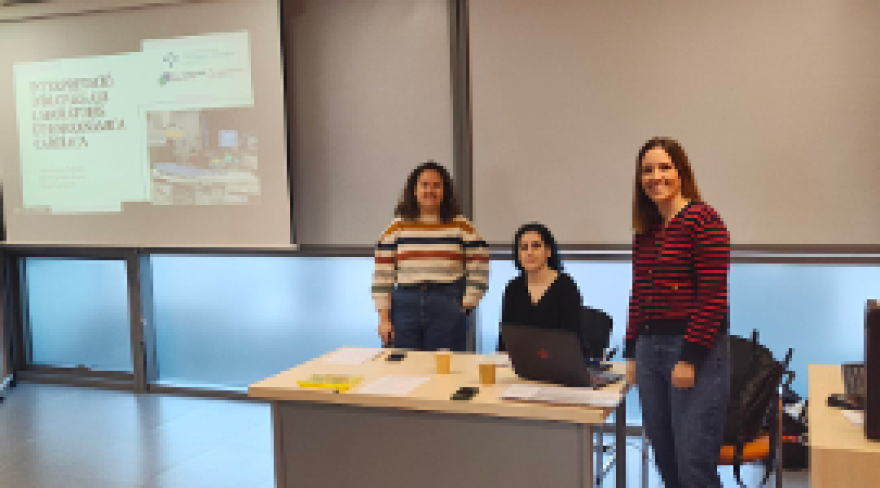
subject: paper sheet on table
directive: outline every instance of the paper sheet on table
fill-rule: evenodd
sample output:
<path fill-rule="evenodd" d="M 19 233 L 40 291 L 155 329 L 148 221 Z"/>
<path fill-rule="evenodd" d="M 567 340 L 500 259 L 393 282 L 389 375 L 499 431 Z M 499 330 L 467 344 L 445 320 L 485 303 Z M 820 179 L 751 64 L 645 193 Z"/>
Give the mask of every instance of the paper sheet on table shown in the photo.
<path fill-rule="evenodd" d="M 841 410 L 842 414 L 853 424 L 857 426 L 864 426 L 864 411 L 848 410 Z"/>
<path fill-rule="evenodd" d="M 588 388 L 579 388 L 529 385 L 514 385 L 507 388 L 499 397 L 504 400 L 528 401 L 546 403 L 570 405 L 578 405 L 611 408 L 615 407 L 620 403 L 622 395 L 620 391 L 605 391 Z"/>
<path fill-rule="evenodd" d="M 513 385 L 509 387 L 500 394 L 499 398 L 503 399 L 518 400 L 529 400 L 539 393 L 542 387 L 540 386 L 522 384 L 524 385 Z"/>
<path fill-rule="evenodd" d="M 488 362 L 494 362 L 497 367 L 512 367 L 512 365 L 509 356 L 506 354 L 496 354 L 492 355 L 476 357 L 474 360 L 475 363 Z"/>
<path fill-rule="evenodd" d="M 382 353 L 382 349 L 378 348 L 343 348 L 324 359 L 325 363 L 348 365 L 358 365 L 363 364 L 377 357 Z"/>
<path fill-rule="evenodd" d="M 430 377 L 426 377 L 399 375 L 386 375 L 358 389 L 355 393 L 378 395 L 406 395 L 430 380 Z"/>

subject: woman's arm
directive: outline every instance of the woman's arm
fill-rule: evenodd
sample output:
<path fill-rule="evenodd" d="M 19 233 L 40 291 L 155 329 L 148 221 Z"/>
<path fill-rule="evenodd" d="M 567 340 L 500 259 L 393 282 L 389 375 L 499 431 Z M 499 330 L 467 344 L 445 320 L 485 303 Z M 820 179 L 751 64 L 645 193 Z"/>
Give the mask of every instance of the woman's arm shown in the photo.
<path fill-rule="evenodd" d="M 379 317 L 378 332 L 383 345 L 387 346 L 394 343 L 394 329 L 390 314 L 392 296 L 397 277 L 396 257 L 397 253 L 396 234 L 396 223 L 390 226 L 380 237 L 376 247 L 375 258 L 375 267 L 372 284 L 372 294 Z"/>
<path fill-rule="evenodd" d="M 573 279 L 566 275 L 566 279 L 567 285 L 564 290 L 560 304 L 560 311 L 561 327 L 570 330 L 576 334 L 581 344 L 585 344 L 582 335 L 581 319 L 583 302 L 582 297 L 576 284 Z"/>
<path fill-rule="evenodd" d="M 375 257 L 375 266 L 372 283 L 372 296 L 377 310 L 388 310 L 391 306 L 391 296 L 397 279 L 396 258 L 397 253 L 396 232 L 397 226 L 395 222 L 381 235 L 376 246 Z"/>
<path fill-rule="evenodd" d="M 463 238 L 465 259 L 465 293 L 462 305 L 467 308 L 472 308 L 476 306 L 485 293 L 488 287 L 489 271 L 489 256 L 487 243 L 482 238 L 473 225 L 466 221 Z"/>
<path fill-rule="evenodd" d="M 728 305 L 728 277 L 730 261 L 730 241 L 729 234 L 722 220 L 709 206 L 702 210 L 694 225 L 693 263 L 696 288 L 696 297 L 694 310 L 690 317 L 688 327 L 679 360 L 698 366 L 702 363 L 716 342 L 719 333 L 727 327 Z"/>
<path fill-rule="evenodd" d="M 514 308 L 515 297 L 516 293 L 514 289 L 516 287 L 517 279 L 515 278 L 506 285 L 502 298 L 501 323 L 518 323 L 518 322 Z M 498 347 L 498 351 L 501 352 L 506 351 L 506 347 L 504 344 L 500 329 L 499 328 Z"/>
<path fill-rule="evenodd" d="M 634 235 L 632 247 L 632 281 L 628 312 L 627 326 L 626 330 L 623 357 L 627 359 L 633 359 L 635 356 L 635 345 L 639 335 L 640 319 L 640 297 L 638 296 L 637 279 L 637 261 L 639 256 L 638 235 Z"/>

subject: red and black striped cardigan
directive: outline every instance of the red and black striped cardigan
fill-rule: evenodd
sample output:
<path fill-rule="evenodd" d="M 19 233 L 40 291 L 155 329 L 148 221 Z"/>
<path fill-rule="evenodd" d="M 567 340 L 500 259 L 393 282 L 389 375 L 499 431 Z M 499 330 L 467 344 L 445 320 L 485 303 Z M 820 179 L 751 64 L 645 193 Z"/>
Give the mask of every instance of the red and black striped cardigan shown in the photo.
<path fill-rule="evenodd" d="M 730 261 L 730 239 L 725 224 L 715 210 L 705 203 L 692 201 L 675 216 L 664 228 L 658 225 L 641 234 L 636 234 L 633 241 L 633 280 L 625 342 L 624 357 L 634 358 L 636 339 L 643 334 L 684 335 L 684 341 L 679 359 L 697 365 L 702 363 L 719 336 L 728 332 L 729 303 L 728 298 L 728 277 Z"/>

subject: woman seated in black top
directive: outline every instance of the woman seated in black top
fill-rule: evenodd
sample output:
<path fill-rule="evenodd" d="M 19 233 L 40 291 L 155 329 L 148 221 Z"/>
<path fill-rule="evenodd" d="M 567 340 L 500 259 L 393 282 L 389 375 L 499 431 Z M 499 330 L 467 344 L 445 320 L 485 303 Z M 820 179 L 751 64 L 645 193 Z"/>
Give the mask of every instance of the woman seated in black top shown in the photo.
<path fill-rule="evenodd" d="M 515 263 L 521 274 L 507 284 L 503 297 L 501 322 L 506 323 L 552 329 L 564 329 L 574 331 L 580 340 L 580 319 L 582 299 L 576 284 L 570 276 L 563 272 L 556 242 L 551 233 L 544 225 L 537 223 L 530 223 L 521 227 L 515 235 L 513 250 Z M 504 351 L 505 347 L 502 339 L 499 334 L 498 351 Z"/>

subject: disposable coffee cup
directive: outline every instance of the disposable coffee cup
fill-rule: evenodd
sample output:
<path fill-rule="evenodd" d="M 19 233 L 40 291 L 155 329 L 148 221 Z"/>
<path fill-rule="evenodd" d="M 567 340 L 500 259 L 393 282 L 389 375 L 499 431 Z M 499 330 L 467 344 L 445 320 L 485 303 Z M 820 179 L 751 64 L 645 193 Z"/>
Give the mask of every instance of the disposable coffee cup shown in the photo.
<path fill-rule="evenodd" d="M 496 381 L 496 363 L 491 360 L 486 360 L 479 363 L 479 380 L 482 385 L 494 385 Z"/>
<path fill-rule="evenodd" d="M 451 366 L 451 359 L 452 353 L 448 350 L 438 350 L 435 354 L 436 366 L 436 370 L 437 374 L 450 374 Z"/>

